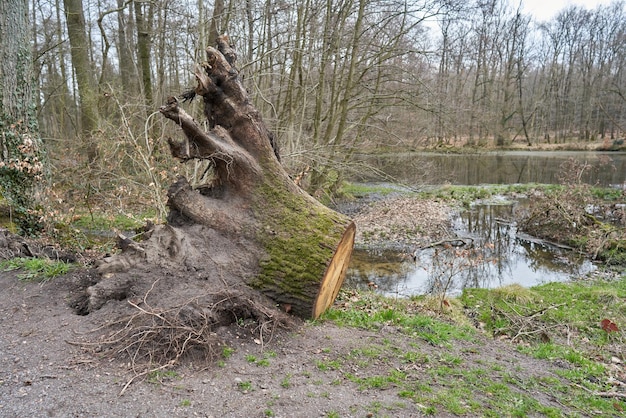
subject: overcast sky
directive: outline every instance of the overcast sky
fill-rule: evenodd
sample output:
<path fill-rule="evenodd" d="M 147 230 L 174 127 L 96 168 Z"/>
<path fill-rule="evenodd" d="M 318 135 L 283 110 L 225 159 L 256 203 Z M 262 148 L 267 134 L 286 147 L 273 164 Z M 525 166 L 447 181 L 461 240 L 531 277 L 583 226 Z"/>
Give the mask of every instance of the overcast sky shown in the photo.
<path fill-rule="evenodd" d="M 582 6 L 588 9 L 595 9 L 597 5 L 603 4 L 605 5 L 610 4 L 613 0 L 522 0 L 522 4 L 524 5 L 524 11 L 533 15 L 538 21 L 543 21 L 551 19 L 555 14 L 568 6 L 573 5 Z"/>

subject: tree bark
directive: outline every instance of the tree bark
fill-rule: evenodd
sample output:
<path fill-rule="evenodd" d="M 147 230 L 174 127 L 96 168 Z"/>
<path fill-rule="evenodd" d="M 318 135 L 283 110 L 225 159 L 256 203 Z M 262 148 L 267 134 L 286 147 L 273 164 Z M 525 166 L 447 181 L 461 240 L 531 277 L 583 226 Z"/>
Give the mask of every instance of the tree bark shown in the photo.
<path fill-rule="evenodd" d="M 89 162 L 97 160 L 97 147 L 90 139 L 92 134 L 96 129 L 98 125 L 97 94 L 97 90 L 93 73 L 93 67 L 89 55 L 89 45 L 86 30 L 86 25 L 83 10 L 82 0 L 64 0 L 64 8 L 70 45 L 72 62 L 78 87 L 78 93 L 80 101 L 80 114 L 81 128 L 87 157 Z"/>
<path fill-rule="evenodd" d="M 137 35 L 137 53 L 141 77 L 141 83 L 147 107 L 153 104 L 152 81 L 150 64 L 151 62 L 151 46 L 150 35 L 152 23 L 152 11 L 153 5 L 138 1 L 134 1 Z M 148 14 L 143 14 L 146 9 Z"/>
<path fill-rule="evenodd" d="M 169 266 L 184 262 L 186 268 L 195 271 L 210 268 L 214 273 L 210 279 L 219 279 L 231 286 L 239 282 L 254 289 L 286 311 L 303 318 L 317 318 L 333 303 L 343 282 L 354 244 L 355 226 L 351 220 L 319 203 L 295 184 L 279 162 L 273 138 L 257 110 L 251 103 L 234 64 L 236 55 L 225 37 L 219 37 L 218 48 L 206 48 L 207 61 L 196 68 L 197 88 L 183 95 L 187 100 L 199 95 L 204 103 L 204 113 L 210 128 L 207 132 L 183 109 L 179 100 L 171 96 L 159 110 L 164 116 L 179 125 L 185 135 L 183 140 L 169 139 L 171 154 L 182 161 L 197 159 L 210 161 L 214 174 L 212 181 L 194 189 L 183 176 L 170 187 L 168 225 L 158 227 L 147 242 L 133 243 L 128 251 L 101 262 L 99 268 L 101 274 L 123 270 L 150 259 L 162 264 L 168 259 L 172 261 Z"/>
<path fill-rule="evenodd" d="M 0 194 L 9 202 L 12 217 L 16 218 L 21 232 L 27 234 L 35 232 L 41 227 L 35 209 L 41 202 L 37 187 L 43 179 L 44 169 L 44 153 L 37 120 L 35 89 L 36 84 L 33 77 L 33 67 L 30 40 L 31 34 L 28 19 L 28 1 L 23 0 L 0 1 L 0 68 Z"/>

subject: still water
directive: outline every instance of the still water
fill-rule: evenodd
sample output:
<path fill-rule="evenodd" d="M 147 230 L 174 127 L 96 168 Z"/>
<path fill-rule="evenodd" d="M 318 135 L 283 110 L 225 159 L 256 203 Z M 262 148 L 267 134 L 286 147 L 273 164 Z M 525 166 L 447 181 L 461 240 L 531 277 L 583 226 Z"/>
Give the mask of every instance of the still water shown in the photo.
<path fill-rule="evenodd" d="M 525 202 L 476 203 L 468 210 L 457 214 L 452 221 L 457 235 L 466 245 L 454 248 L 455 241 L 448 248 L 440 247 L 418 251 L 414 254 L 405 254 L 392 251 L 375 252 L 356 250 L 346 277 L 346 286 L 361 288 L 374 287 L 384 294 L 390 295 L 407 296 L 441 291 L 445 287 L 447 294 L 456 295 L 465 287 L 491 288 L 514 283 L 528 287 L 548 282 L 566 280 L 574 276 L 580 276 L 593 271 L 595 267 L 589 260 L 568 250 L 532 238 L 517 231 L 515 222 L 516 212 L 524 209 Z"/>
<path fill-rule="evenodd" d="M 582 276 L 596 269 L 593 263 L 576 253 L 533 238 L 518 231 L 515 220 L 527 204 L 523 201 L 476 202 L 469 210 L 457 214 L 453 220 L 455 232 L 467 245 L 454 247 L 454 242 L 446 249 L 441 246 L 408 254 L 386 251 L 377 252 L 356 250 L 346 277 L 346 285 L 363 288 L 374 287 L 384 294 L 405 296 L 441 291 L 444 287 L 447 294 L 456 294 L 466 287 L 491 288 L 514 283 L 530 286 Z M 455 184 L 460 185 L 537 183 L 550 184 L 558 183 L 562 164 L 572 158 L 593 167 L 583 180 L 590 184 L 622 188 L 626 186 L 626 153 L 598 152 L 535 152 L 513 151 L 467 155 L 415 153 L 390 156 L 363 157 L 362 161 L 385 173 L 387 180 L 392 179 L 399 183 L 418 189 L 425 185 Z M 380 181 L 381 178 L 363 176 L 352 180 L 359 181 Z"/>
<path fill-rule="evenodd" d="M 410 186 L 451 184 L 457 185 L 504 184 L 518 184 L 533 183 L 554 184 L 558 183 L 562 164 L 573 158 L 592 167 L 583 179 L 587 183 L 615 187 L 624 186 L 626 181 L 626 152 L 535 151 L 505 151 L 473 154 L 409 153 L 373 156 L 360 156 L 361 162 L 377 170 L 365 170 L 365 175 L 355 176 L 352 180 L 362 182 L 381 181 L 380 177 L 366 174 L 379 171 L 385 174 L 388 178 Z"/>

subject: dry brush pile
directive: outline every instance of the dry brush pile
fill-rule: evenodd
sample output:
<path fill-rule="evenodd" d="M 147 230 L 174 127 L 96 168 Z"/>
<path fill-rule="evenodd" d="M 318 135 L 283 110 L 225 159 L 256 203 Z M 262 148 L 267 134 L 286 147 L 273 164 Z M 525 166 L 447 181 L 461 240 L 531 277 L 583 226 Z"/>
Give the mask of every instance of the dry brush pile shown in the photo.
<path fill-rule="evenodd" d="M 583 182 L 583 177 L 592 169 L 588 164 L 571 159 L 562 165 L 560 180 L 563 187 L 555 191 L 547 192 L 534 197 L 529 212 L 520 223 L 521 229 L 532 235 L 551 241 L 566 244 L 580 250 L 594 258 L 617 264 L 626 263 L 626 206 L 623 202 L 626 196 L 622 190 L 622 198 L 617 201 L 608 201 L 594 195 L 592 186 Z"/>

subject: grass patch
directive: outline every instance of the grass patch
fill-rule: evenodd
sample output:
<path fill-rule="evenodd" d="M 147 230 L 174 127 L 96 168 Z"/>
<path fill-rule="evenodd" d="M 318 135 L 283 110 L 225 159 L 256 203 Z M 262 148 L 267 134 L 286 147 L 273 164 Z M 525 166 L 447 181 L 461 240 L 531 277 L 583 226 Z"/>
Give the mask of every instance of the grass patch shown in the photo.
<path fill-rule="evenodd" d="M 148 374 L 147 379 L 148 382 L 154 384 L 161 384 L 165 381 L 174 379 L 179 378 L 178 373 L 172 370 L 154 370 Z"/>
<path fill-rule="evenodd" d="M 547 362 L 535 370 L 527 370 L 525 362 L 503 362 L 496 357 L 481 356 L 482 338 L 477 330 L 450 313 L 432 312 L 423 298 L 393 299 L 372 292 L 342 291 L 334 307 L 326 312 L 320 320 L 331 320 L 340 326 L 360 328 L 376 332 L 384 328 L 395 330 L 387 337 L 369 339 L 344 352 L 326 352 L 315 363 L 317 370 L 341 374 L 338 382 L 350 382 L 363 391 L 394 391 L 398 397 L 427 415 L 450 415 L 500 417 L 601 415 L 613 416 L 626 408 L 626 403 L 619 399 L 607 399 L 601 394 L 616 390 L 608 383 L 611 378 L 610 357 L 623 358 L 623 343 L 621 335 L 609 335 L 600 327 L 600 321 L 608 315 L 620 328 L 626 319 L 626 278 L 615 281 L 587 281 L 548 284 L 529 289 L 513 285 L 491 290 L 467 289 L 458 301 L 475 321 L 490 333 L 509 340 L 518 337 L 510 349 Z M 534 319 L 530 323 L 548 334 L 550 342 L 542 342 L 541 333 L 517 321 L 528 317 Z M 412 340 L 407 346 L 399 347 L 393 336 Z M 549 394 L 544 397 L 535 395 L 540 393 Z M 548 398 L 557 402 L 547 403 Z"/>
<path fill-rule="evenodd" d="M 77 251 L 83 251 L 87 249 L 96 249 L 100 251 L 114 251 L 117 238 L 114 231 L 120 231 L 126 235 L 132 235 L 134 240 L 141 240 L 141 235 L 135 235 L 150 221 L 154 222 L 157 218 L 156 212 L 152 209 L 139 214 L 125 214 L 121 213 L 113 214 L 101 212 L 90 213 L 86 212 L 77 212 L 72 210 L 68 213 L 55 212 L 47 222 L 48 226 L 46 233 L 63 247 Z"/>
<path fill-rule="evenodd" d="M 94 213 L 78 214 L 74 216 L 70 224 L 72 227 L 86 230 L 107 231 L 115 230 L 126 231 L 133 231 L 145 225 L 146 220 L 156 218 L 156 212 L 153 210 L 138 215 L 126 214 L 106 214 Z"/>
<path fill-rule="evenodd" d="M 558 189 L 562 186 L 529 183 L 527 184 L 501 185 L 471 186 L 464 186 L 448 185 L 420 192 L 418 196 L 428 199 L 439 199 L 447 201 L 457 201 L 465 206 L 468 206 L 477 200 L 488 200 L 498 196 L 510 194 L 527 194 L 537 190 L 541 190 L 548 193 L 552 190 Z"/>
<path fill-rule="evenodd" d="M 413 192 L 406 188 L 397 185 L 387 184 L 368 184 L 344 182 L 339 192 L 340 195 L 346 198 L 361 198 L 373 194 L 381 196 L 387 196 L 393 193 L 412 194 Z"/>
<path fill-rule="evenodd" d="M 4 271 L 13 271 L 20 270 L 21 272 L 17 274 L 18 279 L 25 281 L 30 281 L 44 283 L 59 276 L 67 274 L 74 264 L 42 258 L 13 258 L 0 263 L 0 268 Z"/>
<path fill-rule="evenodd" d="M 607 346 L 611 342 L 624 342 L 620 332 L 611 333 L 602 328 L 602 321 L 607 319 L 617 324 L 626 324 L 626 277 L 618 280 L 606 281 L 593 281 L 583 280 L 566 283 L 550 283 L 522 291 L 516 287 L 509 287 L 491 290 L 483 289 L 466 289 L 461 298 L 465 305 L 474 310 L 478 320 L 485 324 L 487 329 L 494 335 L 506 335 L 519 341 L 532 342 L 562 341 L 569 338 L 569 344 L 578 349 L 586 351 L 588 355 L 596 355 L 597 350 Z M 571 334 L 575 334 L 578 338 L 572 339 Z"/>
<path fill-rule="evenodd" d="M 403 381 L 405 381 L 407 377 L 407 373 L 394 369 L 389 371 L 386 375 L 378 376 L 361 377 L 347 372 L 344 377 L 358 385 L 360 390 L 373 389 L 386 389 L 392 386 L 401 386 Z"/>
<path fill-rule="evenodd" d="M 551 283 L 534 287 L 525 291 L 511 287 L 496 289 L 466 289 L 460 299 L 487 331 L 495 336 L 511 338 L 521 352 L 559 366 L 554 373 L 564 380 L 549 378 L 521 381 L 513 377 L 514 373 L 507 378 L 506 383 L 527 390 L 529 386 L 540 388 L 545 391 L 548 386 L 555 393 L 559 393 L 559 402 L 584 414 L 613 416 L 616 412 L 626 409 L 626 402 L 613 400 L 608 396 L 600 396 L 595 394 L 609 393 L 614 389 L 608 382 L 616 378 L 613 360 L 623 361 L 626 350 L 623 328 L 626 324 L 626 275 L 616 280 L 581 280 L 565 283 Z M 517 395 L 510 395 L 516 416 L 526 416 L 536 411 L 548 416 L 560 416 L 559 412 L 552 409 L 543 410 L 530 399 Z M 619 331 L 609 328 L 606 323 L 612 323 Z"/>
<path fill-rule="evenodd" d="M 476 331 L 470 326 L 458 325 L 440 318 L 431 316 L 424 312 L 422 302 L 418 299 L 390 299 L 373 292 L 356 292 L 352 291 L 348 293 L 341 293 L 338 299 L 343 308 L 331 308 L 322 315 L 321 320 L 331 320 L 340 326 L 347 326 L 373 330 L 378 329 L 385 325 L 391 325 L 401 328 L 404 333 L 421 339 L 433 345 L 447 345 L 453 340 L 473 340 Z"/>
<path fill-rule="evenodd" d="M 245 394 L 253 390 L 253 387 L 251 381 L 242 381 L 238 382 L 237 386 L 240 391 Z"/>

